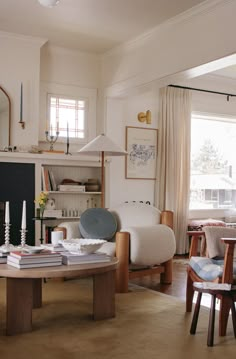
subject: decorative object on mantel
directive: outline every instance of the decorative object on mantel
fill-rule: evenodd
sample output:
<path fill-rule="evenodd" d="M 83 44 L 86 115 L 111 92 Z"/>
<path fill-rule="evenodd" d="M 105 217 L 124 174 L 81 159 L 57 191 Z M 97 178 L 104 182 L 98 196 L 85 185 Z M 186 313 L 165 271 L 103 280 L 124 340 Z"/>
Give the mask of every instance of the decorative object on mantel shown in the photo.
<path fill-rule="evenodd" d="M 47 129 L 45 132 L 47 142 L 51 143 L 50 144 L 50 147 L 49 152 L 56 152 L 53 150 L 53 146 L 56 141 L 57 141 L 59 134 L 58 127 L 56 133 L 56 134 L 54 137 L 52 134 L 52 127 L 49 134 L 49 132 Z"/>
<path fill-rule="evenodd" d="M 105 154 L 108 156 L 123 156 L 127 155 L 127 152 L 121 148 L 121 147 L 116 144 L 108 137 L 104 134 L 101 134 L 94 139 L 77 152 L 89 155 L 96 155 L 101 154 L 102 159 L 101 164 L 101 207 L 104 208 L 105 206 L 105 167 L 104 162 Z"/>
<path fill-rule="evenodd" d="M 42 6 L 47 7 L 53 7 L 57 5 L 58 3 L 59 5 L 60 0 L 38 0 L 38 1 Z"/>
<path fill-rule="evenodd" d="M 70 146 L 69 139 L 69 125 L 67 121 L 67 149 L 65 153 L 67 155 L 71 155 L 71 153 L 69 151 L 69 144 Z"/>
<path fill-rule="evenodd" d="M 146 113 L 142 112 L 138 113 L 138 121 L 141 122 L 146 122 L 146 124 L 151 124 L 151 111 L 149 110 L 147 110 Z"/>
<path fill-rule="evenodd" d="M 21 86 L 20 101 L 20 119 L 19 124 L 21 124 L 22 129 L 25 129 L 25 122 L 23 120 L 23 85 L 21 82 Z"/>

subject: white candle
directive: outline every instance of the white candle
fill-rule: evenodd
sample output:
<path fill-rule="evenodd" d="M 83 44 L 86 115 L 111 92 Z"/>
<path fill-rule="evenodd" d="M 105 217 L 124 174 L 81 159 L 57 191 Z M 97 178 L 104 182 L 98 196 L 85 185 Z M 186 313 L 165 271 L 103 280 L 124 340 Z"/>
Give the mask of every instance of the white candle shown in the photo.
<path fill-rule="evenodd" d="M 26 202 L 24 199 L 23 203 L 22 216 L 22 218 L 21 229 L 26 229 Z"/>
<path fill-rule="evenodd" d="M 8 224 L 10 223 L 10 219 L 9 208 L 9 201 L 7 201 L 5 205 L 5 223 Z"/>

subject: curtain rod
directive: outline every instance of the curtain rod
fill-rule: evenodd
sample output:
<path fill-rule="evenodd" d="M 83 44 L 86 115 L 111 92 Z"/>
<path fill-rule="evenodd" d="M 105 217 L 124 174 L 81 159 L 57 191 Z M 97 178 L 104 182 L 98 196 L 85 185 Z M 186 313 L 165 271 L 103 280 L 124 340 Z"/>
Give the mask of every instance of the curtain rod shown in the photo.
<path fill-rule="evenodd" d="M 172 87 L 185 89 L 197 91 L 211 93 L 221 95 L 227 96 L 227 101 L 229 101 L 229 97 L 236 97 L 236 94 L 231 94 L 222 92 L 207 90 L 195 88 L 182 86 L 174 85 L 170 84 L 169 86 L 168 84 L 168 87 Z"/>

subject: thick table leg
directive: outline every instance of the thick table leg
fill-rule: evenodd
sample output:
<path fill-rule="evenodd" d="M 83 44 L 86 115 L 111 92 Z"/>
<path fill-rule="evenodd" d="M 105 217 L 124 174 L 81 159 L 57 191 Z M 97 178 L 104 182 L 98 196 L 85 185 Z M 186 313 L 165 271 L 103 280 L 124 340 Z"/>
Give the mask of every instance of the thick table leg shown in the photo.
<path fill-rule="evenodd" d="M 98 320 L 110 318 L 115 317 L 115 270 L 109 271 L 105 273 L 97 274 L 93 275 L 93 312 L 94 320 Z"/>
<path fill-rule="evenodd" d="M 33 282 L 33 308 L 41 308 L 42 306 L 42 279 L 40 278 L 38 279 L 34 279 Z"/>
<path fill-rule="evenodd" d="M 33 279 L 11 278 L 7 278 L 7 310 L 6 333 L 8 335 L 13 335 L 28 332 L 32 330 L 32 319 L 33 297 Z"/>

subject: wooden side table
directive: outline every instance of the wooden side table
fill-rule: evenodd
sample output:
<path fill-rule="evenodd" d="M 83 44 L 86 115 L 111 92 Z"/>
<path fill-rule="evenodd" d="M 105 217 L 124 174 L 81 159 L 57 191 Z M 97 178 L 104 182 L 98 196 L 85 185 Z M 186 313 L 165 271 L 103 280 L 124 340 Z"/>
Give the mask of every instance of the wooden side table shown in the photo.
<path fill-rule="evenodd" d="M 193 284 L 194 290 L 198 292 L 197 300 L 193 316 L 190 330 L 190 334 L 195 334 L 196 332 L 197 325 L 200 308 L 201 303 L 202 293 L 207 293 L 212 296 L 211 301 L 211 306 L 210 311 L 208 331 L 207 344 L 209 346 L 214 346 L 214 335 L 215 315 L 215 311 L 216 297 L 220 295 L 229 297 L 231 301 L 231 309 L 232 319 L 235 339 L 236 337 L 236 313 L 234 303 L 234 298 L 233 298 L 236 293 L 236 286 L 231 286 L 231 290 L 227 290 L 223 289 L 225 284 L 218 284 L 214 283 L 215 287 L 214 289 L 206 287 L 206 282 L 197 282 Z"/>

